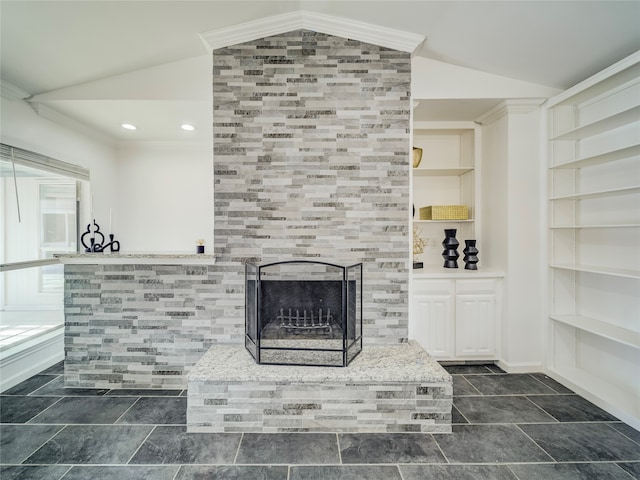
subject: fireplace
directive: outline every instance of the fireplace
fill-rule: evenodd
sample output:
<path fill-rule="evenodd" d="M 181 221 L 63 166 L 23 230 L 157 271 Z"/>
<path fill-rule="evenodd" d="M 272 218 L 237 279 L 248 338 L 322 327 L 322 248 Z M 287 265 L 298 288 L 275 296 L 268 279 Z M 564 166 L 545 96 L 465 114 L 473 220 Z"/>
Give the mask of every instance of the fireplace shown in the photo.
<path fill-rule="evenodd" d="M 306 261 L 286 261 L 261 265 L 245 264 L 245 346 L 258 364 L 329 366 L 346 366 L 362 351 L 362 264 L 343 266 L 324 262 Z"/>

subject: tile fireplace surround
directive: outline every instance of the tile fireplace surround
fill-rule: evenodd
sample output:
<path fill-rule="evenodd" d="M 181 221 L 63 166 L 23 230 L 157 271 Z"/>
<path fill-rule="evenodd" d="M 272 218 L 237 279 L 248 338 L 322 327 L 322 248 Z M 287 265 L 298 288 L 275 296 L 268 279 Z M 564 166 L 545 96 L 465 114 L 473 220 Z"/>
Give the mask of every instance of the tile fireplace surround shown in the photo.
<path fill-rule="evenodd" d="M 407 345 L 408 327 L 410 152 L 410 54 L 343 38 L 299 30 L 213 51 L 214 158 L 214 262 L 149 255 L 143 259 L 123 254 L 67 256 L 65 268 L 65 386 L 83 388 L 186 388 L 189 371 L 203 372 L 198 362 L 211 347 L 203 362 L 230 344 L 244 350 L 244 264 L 302 259 L 323 260 L 343 264 L 363 263 L 363 356 L 369 348 Z M 384 420 L 381 431 L 450 431 L 451 378 L 431 358 L 436 391 L 425 377 L 408 380 L 407 386 L 390 388 L 385 377 L 366 384 L 377 406 L 398 395 L 429 409 L 415 411 L 413 416 L 438 427 L 397 427 Z M 202 405 L 221 403 L 200 389 Z M 338 380 L 350 385 L 361 381 L 355 377 Z M 394 415 L 392 407 L 380 407 Z"/>

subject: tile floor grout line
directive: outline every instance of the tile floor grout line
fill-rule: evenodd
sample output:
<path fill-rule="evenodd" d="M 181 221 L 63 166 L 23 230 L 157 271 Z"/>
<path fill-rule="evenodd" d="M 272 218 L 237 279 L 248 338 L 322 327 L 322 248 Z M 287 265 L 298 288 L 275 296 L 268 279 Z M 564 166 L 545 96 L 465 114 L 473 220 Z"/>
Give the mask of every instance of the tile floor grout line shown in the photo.
<path fill-rule="evenodd" d="M 470 382 L 466 379 L 464 375 L 461 375 L 462 379 L 474 390 L 479 393 L 478 394 L 478 395 L 482 395 L 482 393 Z"/>
<path fill-rule="evenodd" d="M 240 440 L 239 440 L 237 449 L 236 450 L 232 464 L 235 465 L 236 465 L 237 459 L 239 455 L 240 450 L 244 437 L 244 432 L 241 432 Z"/>
<path fill-rule="evenodd" d="M 121 419 L 140 401 L 141 397 L 139 397 L 119 416 L 113 423 L 113 425 L 117 425 L 118 424 L 117 422 Z"/>
<path fill-rule="evenodd" d="M 435 434 L 429 434 L 432 438 L 438 449 L 442 455 L 446 462 L 446 464 L 451 464 L 451 463 L 440 445 L 437 440 L 437 438 L 433 435 Z"/>
<path fill-rule="evenodd" d="M 548 385 L 538 378 L 536 377 L 532 374 L 528 374 L 530 378 L 540 383 L 546 387 L 550 389 L 555 393 L 560 394 L 557 390 L 549 385 Z"/>
<path fill-rule="evenodd" d="M 640 446 L 640 442 L 639 442 L 628 436 L 624 433 L 613 427 L 612 423 L 618 423 L 616 422 L 602 422 L 600 423 L 605 423 L 612 429 L 616 432 L 622 435 L 629 440 L 634 443 Z M 588 422 L 591 423 L 598 423 L 596 422 Z"/>
<path fill-rule="evenodd" d="M 529 396 L 525 396 L 526 399 L 537 408 L 553 419 L 557 423 L 563 423 L 549 412 L 544 409 L 544 408 L 533 401 Z"/>
<path fill-rule="evenodd" d="M 453 395 L 454 398 L 471 397 L 508 397 L 512 396 L 517 397 L 530 396 L 534 397 L 549 396 L 562 396 L 566 397 L 571 396 L 581 397 L 576 394 L 569 394 L 547 393 L 506 393 L 504 394 L 477 394 L 471 395 Z"/>
<path fill-rule="evenodd" d="M 180 464 L 176 470 L 176 471 L 173 477 L 172 476 L 172 480 L 176 480 L 178 476 L 178 475 L 182 469 L 185 464 Z"/>
<path fill-rule="evenodd" d="M 472 423 L 462 412 L 456 405 L 455 407 L 455 403 L 452 403 L 452 408 L 455 408 L 456 410 L 467 422 L 466 424 L 472 424 Z M 464 423 L 462 424 L 456 423 L 456 425 L 465 425 Z M 453 426 L 453 421 L 452 424 Z"/>
<path fill-rule="evenodd" d="M 399 474 L 400 478 L 400 480 L 405 480 L 399 464 L 394 464 Z"/>
<path fill-rule="evenodd" d="M 33 420 L 37 418 L 51 408 L 61 402 L 64 397 L 65 399 L 64 395 L 40 412 L 32 417 L 27 421 L 22 423 L 31 425 L 39 424 L 41 423 L 31 423 Z M 66 423 L 64 423 L 60 425 L 66 425 Z M 48 423 L 43 423 L 46 424 L 50 424 Z"/>
<path fill-rule="evenodd" d="M 70 471 L 73 467 L 74 466 L 68 466 L 67 470 L 60 476 L 58 480 L 63 480 L 64 478 Z"/>
<path fill-rule="evenodd" d="M 62 432 L 68 426 L 66 425 L 65 425 L 53 434 L 51 436 L 28 455 L 20 462 L 22 464 L 38 451 L 46 444 Z"/>
<path fill-rule="evenodd" d="M 147 435 L 129 458 L 125 464 L 123 465 L 130 465 L 131 460 L 132 460 L 145 443 L 156 429 L 157 425 L 152 428 L 151 429 Z"/>
<path fill-rule="evenodd" d="M 509 464 L 505 465 L 508 470 L 516 479 L 517 480 L 527 480 L 525 479 L 521 479 L 513 470 Z"/>
<path fill-rule="evenodd" d="M 63 377 L 63 375 L 51 375 L 55 378 L 52 379 L 48 382 L 40 386 L 31 392 L 25 395 L 26 396 L 43 396 L 41 395 L 33 395 L 39 390 L 43 388 L 56 380 L 61 377 Z"/>
<path fill-rule="evenodd" d="M 521 431 L 521 432 L 543 452 L 550 458 L 551 458 L 554 463 L 558 463 L 557 459 L 551 455 L 551 453 L 546 450 L 541 446 L 522 429 L 519 424 L 515 423 L 513 423 L 514 427 Z"/>

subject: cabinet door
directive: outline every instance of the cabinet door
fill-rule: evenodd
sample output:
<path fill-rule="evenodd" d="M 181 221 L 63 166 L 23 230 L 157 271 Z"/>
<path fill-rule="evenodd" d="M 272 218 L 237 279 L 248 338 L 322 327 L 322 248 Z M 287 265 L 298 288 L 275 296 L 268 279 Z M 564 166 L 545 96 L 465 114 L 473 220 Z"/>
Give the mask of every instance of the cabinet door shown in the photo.
<path fill-rule="evenodd" d="M 461 357 L 474 356 L 493 357 L 495 353 L 495 330 L 496 298 L 495 294 L 457 294 L 456 299 L 456 329 L 455 333 L 456 343 L 456 356 Z"/>
<path fill-rule="evenodd" d="M 413 330 L 415 339 L 433 358 L 452 358 L 454 354 L 453 335 L 454 329 L 453 296 L 449 294 L 431 294 L 416 292 L 413 297 L 414 323 Z"/>

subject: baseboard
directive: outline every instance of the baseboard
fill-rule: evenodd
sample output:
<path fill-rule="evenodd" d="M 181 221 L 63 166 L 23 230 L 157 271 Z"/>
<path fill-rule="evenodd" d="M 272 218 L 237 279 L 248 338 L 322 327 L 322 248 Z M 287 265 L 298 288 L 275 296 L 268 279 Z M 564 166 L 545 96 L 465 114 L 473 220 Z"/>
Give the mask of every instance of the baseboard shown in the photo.
<path fill-rule="evenodd" d="M 572 379 L 572 375 L 567 375 L 556 371 L 552 368 L 547 368 L 544 372 L 545 374 L 604 410 L 618 418 L 640 432 L 640 415 L 638 415 L 637 400 L 637 396 L 605 381 L 599 381 L 594 377 L 590 385 L 588 378 L 584 375 Z"/>
<path fill-rule="evenodd" d="M 536 373 L 543 372 L 543 366 L 542 362 L 507 362 L 503 360 L 499 360 L 494 363 L 503 370 L 508 373 Z"/>
<path fill-rule="evenodd" d="M 7 351 L 3 353 L 0 359 L 0 392 L 3 392 L 36 374 L 63 360 L 64 360 L 64 333 L 62 327 L 52 332 L 47 333 Z"/>

